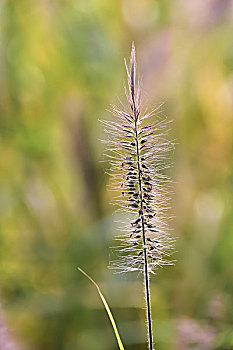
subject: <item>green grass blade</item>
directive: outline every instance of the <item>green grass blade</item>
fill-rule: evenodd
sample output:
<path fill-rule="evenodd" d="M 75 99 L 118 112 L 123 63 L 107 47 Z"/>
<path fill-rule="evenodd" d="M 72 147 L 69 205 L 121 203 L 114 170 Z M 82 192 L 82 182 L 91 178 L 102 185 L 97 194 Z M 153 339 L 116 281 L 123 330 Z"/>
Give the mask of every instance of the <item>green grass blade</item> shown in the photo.
<path fill-rule="evenodd" d="M 124 350 L 124 347 L 121 340 L 116 324 L 110 309 L 105 298 L 104 297 L 99 287 L 95 281 L 86 273 L 80 268 L 77 269 L 84 275 L 94 284 L 97 289 L 101 299 L 103 303 L 105 308 L 108 315 L 113 328 L 120 350 Z"/>

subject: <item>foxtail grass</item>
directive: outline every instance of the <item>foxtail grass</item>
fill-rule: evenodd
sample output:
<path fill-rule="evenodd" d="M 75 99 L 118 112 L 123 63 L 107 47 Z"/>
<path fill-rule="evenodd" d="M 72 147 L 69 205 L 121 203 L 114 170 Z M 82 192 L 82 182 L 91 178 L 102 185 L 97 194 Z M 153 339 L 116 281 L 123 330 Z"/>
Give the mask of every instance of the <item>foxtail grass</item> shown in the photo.
<path fill-rule="evenodd" d="M 116 191 L 115 202 L 127 218 L 122 229 L 122 235 L 117 237 L 119 244 L 117 248 L 118 258 L 110 266 L 119 272 L 138 271 L 143 273 L 144 279 L 148 333 L 148 344 L 150 350 L 154 349 L 151 308 L 150 287 L 150 278 L 156 271 L 159 266 L 170 264 L 169 256 L 172 250 L 173 242 L 170 236 L 168 227 L 169 191 L 170 180 L 165 173 L 168 166 L 168 155 L 173 146 L 167 139 L 167 122 L 160 114 L 160 106 L 148 112 L 146 108 L 142 106 L 140 83 L 136 76 L 136 61 L 135 48 L 133 43 L 129 67 L 125 61 L 127 77 L 127 88 L 125 85 L 125 93 L 127 101 L 127 107 L 119 108 L 113 105 L 111 109 L 114 120 L 102 121 L 108 138 L 104 141 L 108 147 L 107 157 L 109 157 L 111 165 L 110 174 L 112 178 L 112 189 Z"/>

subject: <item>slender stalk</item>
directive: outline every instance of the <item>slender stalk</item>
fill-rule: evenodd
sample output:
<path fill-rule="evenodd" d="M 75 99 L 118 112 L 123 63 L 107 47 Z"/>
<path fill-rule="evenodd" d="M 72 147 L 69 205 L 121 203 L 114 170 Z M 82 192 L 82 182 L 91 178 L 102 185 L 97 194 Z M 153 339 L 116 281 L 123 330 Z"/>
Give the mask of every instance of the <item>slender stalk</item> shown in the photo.
<path fill-rule="evenodd" d="M 132 94 L 133 103 L 134 107 L 135 127 L 136 149 L 137 164 L 138 174 L 139 194 L 140 202 L 141 215 L 142 231 L 143 246 L 144 262 L 144 280 L 145 288 L 146 304 L 147 314 L 148 330 L 148 334 L 149 350 L 153 350 L 153 342 L 152 321 L 151 313 L 150 290 L 149 279 L 148 264 L 147 253 L 146 236 L 144 220 L 144 213 L 143 198 L 142 185 L 141 176 L 142 170 L 141 172 L 140 155 L 139 150 L 138 131 L 138 127 L 137 122 L 138 118 L 135 107 L 134 94 Z"/>

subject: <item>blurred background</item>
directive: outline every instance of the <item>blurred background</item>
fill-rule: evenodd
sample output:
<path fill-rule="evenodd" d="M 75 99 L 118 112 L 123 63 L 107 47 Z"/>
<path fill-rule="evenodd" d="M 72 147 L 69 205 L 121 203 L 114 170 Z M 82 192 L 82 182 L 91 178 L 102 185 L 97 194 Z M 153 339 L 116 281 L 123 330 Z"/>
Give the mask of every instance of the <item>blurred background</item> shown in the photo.
<path fill-rule="evenodd" d="M 144 100 L 151 108 L 164 101 L 163 110 L 168 119 L 173 120 L 170 136 L 178 141 L 170 174 L 174 181 L 172 201 L 174 219 L 171 224 L 177 240 L 174 267 L 161 268 L 151 282 L 155 338 L 159 350 L 188 350 L 233 349 L 233 112 L 233 2 L 225 0 L 39 0 L 5 0 L 0 3 L 0 213 L 0 350 L 114 350 L 117 345 L 109 322 L 96 290 L 76 269 L 79 265 L 98 282 L 113 311 L 126 349 L 146 349 L 144 297 L 143 292 L 142 277 L 133 274 L 119 275 L 108 269 L 110 248 L 114 243 L 113 238 L 116 232 L 116 215 L 111 205 L 112 193 L 107 190 L 109 179 L 105 173 L 106 165 L 102 162 L 103 146 L 99 140 L 104 137 L 102 127 L 98 120 L 111 118 L 107 110 L 111 103 L 118 103 L 117 98 L 124 96 L 122 87 L 125 77 L 123 57 L 129 57 L 132 40 L 136 44 L 138 65 L 143 81 Z"/>

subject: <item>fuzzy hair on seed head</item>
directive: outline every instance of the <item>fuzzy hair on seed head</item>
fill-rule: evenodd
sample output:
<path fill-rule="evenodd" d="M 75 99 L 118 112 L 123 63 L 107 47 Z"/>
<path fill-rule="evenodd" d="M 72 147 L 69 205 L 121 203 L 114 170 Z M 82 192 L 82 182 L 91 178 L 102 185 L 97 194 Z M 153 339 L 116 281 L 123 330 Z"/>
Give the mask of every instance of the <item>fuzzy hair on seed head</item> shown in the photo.
<path fill-rule="evenodd" d="M 112 187 L 117 193 L 114 203 L 117 203 L 122 213 L 124 213 L 126 218 L 121 236 L 116 236 L 119 243 L 117 250 L 118 259 L 109 266 L 120 272 L 135 271 L 143 271 L 145 262 L 148 267 L 148 272 L 153 273 L 159 266 L 172 263 L 168 258 L 172 250 L 173 242 L 169 234 L 167 209 L 169 204 L 169 187 L 171 182 L 164 172 L 168 165 L 168 153 L 173 148 L 173 144 L 167 140 L 167 121 L 162 117 L 158 115 L 160 106 L 149 112 L 144 112 L 142 108 L 139 81 L 136 82 L 136 66 L 135 47 L 133 43 L 129 67 L 125 59 L 128 87 L 124 87 L 128 106 L 125 110 L 113 106 L 111 111 L 116 120 L 108 121 L 103 121 L 108 139 L 104 141 L 108 147 L 107 157 L 109 157 L 111 165 L 110 174 L 112 178 Z"/>

